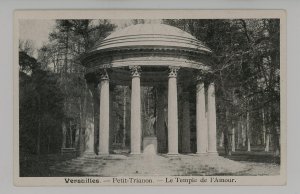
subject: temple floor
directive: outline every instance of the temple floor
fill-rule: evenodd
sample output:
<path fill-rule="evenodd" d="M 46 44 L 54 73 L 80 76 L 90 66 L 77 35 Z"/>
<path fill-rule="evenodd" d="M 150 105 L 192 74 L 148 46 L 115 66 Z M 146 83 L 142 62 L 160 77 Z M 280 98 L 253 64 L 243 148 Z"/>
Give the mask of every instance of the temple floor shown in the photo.
<path fill-rule="evenodd" d="M 147 155 L 143 154 L 135 156 L 116 154 L 107 156 L 81 157 L 56 163 L 50 166 L 51 175 L 54 176 L 149 176 L 153 175 L 160 176 L 181 176 L 187 176 L 191 175 L 195 176 L 226 175 L 236 175 L 240 176 L 249 175 L 278 175 L 280 170 L 280 165 L 276 164 L 249 162 L 244 162 L 235 161 L 219 156 L 201 156 L 193 154 L 185 155 L 181 154 L 174 156 L 170 156 L 165 154 L 153 155 Z"/>

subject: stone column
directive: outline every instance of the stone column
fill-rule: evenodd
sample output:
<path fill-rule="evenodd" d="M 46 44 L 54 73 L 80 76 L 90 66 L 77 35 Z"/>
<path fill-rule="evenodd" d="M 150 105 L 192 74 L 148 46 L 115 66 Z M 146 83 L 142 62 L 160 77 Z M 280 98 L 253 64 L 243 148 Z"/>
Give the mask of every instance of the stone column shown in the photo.
<path fill-rule="evenodd" d="M 185 153 L 189 153 L 191 152 L 190 147 L 190 108 L 189 97 L 189 93 L 190 92 L 186 91 L 182 94 L 184 95 L 183 110 L 183 116 L 182 138 L 182 152 Z"/>
<path fill-rule="evenodd" d="M 206 116 L 206 112 L 205 93 L 205 86 L 203 82 L 199 80 L 196 86 L 196 124 L 197 144 L 197 154 L 205 154 L 207 153 L 208 145 L 208 128 Z"/>
<path fill-rule="evenodd" d="M 208 127 L 208 153 L 211 155 L 217 155 L 216 142 L 216 115 L 215 96 L 215 90 L 214 83 L 210 83 L 208 87 Z"/>
<path fill-rule="evenodd" d="M 115 130 L 116 129 L 114 124 L 114 120 L 116 119 L 116 113 L 117 112 L 113 111 L 113 104 L 115 97 L 114 93 L 114 89 L 115 85 L 110 84 L 109 91 L 110 95 L 109 96 L 109 124 L 110 122 L 109 129 L 109 145 L 112 145 L 113 140 L 113 136 L 115 133 L 114 129 Z"/>
<path fill-rule="evenodd" d="M 109 154 L 109 78 L 107 73 L 106 70 L 101 74 L 100 87 L 100 103 L 99 122 L 99 155 L 105 155 Z"/>
<path fill-rule="evenodd" d="M 138 66 L 134 66 L 130 67 L 132 75 L 132 80 L 131 101 L 131 154 L 140 154 L 141 152 L 141 101 L 140 80 L 140 67 Z"/>
<path fill-rule="evenodd" d="M 177 72 L 179 68 L 180 67 L 168 67 L 170 68 L 168 84 L 168 154 L 172 155 L 177 154 L 178 154 L 178 111 L 177 92 Z"/>
<path fill-rule="evenodd" d="M 95 154 L 94 149 L 94 126 L 95 128 L 94 121 L 94 96 L 95 84 L 93 83 L 88 83 L 87 99 L 90 99 L 87 101 L 91 103 L 91 104 L 90 108 L 87 110 L 86 121 L 86 129 L 84 133 L 84 135 L 85 141 L 84 139 L 85 144 L 85 148 L 84 155 L 93 155 Z"/>

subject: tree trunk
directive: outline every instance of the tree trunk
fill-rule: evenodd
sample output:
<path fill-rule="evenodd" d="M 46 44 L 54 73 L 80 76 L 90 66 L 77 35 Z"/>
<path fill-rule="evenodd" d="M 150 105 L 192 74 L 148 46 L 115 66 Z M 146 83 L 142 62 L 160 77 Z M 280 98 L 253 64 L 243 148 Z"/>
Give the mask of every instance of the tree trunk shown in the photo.
<path fill-rule="evenodd" d="M 83 124 L 83 113 L 82 108 L 83 110 L 82 105 L 81 98 L 78 98 L 79 110 L 79 131 L 80 129 L 79 134 L 83 133 L 82 132 Z M 78 147 L 80 150 L 80 141 Z"/>
<path fill-rule="evenodd" d="M 243 116 L 242 119 L 241 125 L 242 135 L 242 147 L 245 147 L 246 145 L 246 141 L 247 133 L 246 135 L 247 131 L 245 125 L 245 120 Z"/>
<path fill-rule="evenodd" d="M 223 129 L 224 139 L 224 143 L 225 155 L 229 155 L 231 154 L 229 150 L 229 136 L 228 132 L 229 124 L 228 120 L 229 114 L 228 110 L 226 109 L 225 115 L 226 125 Z"/>
<path fill-rule="evenodd" d="M 270 135 L 269 132 L 266 136 L 266 140 L 265 149 L 266 152 L 269 152 L 270 139 Z"/>
<path fill-rule="evenodd" d="M 80 146 L 80 130 L 81 132 L 80 127 L 79 128 L 77 124 L 76 126 L 75 132 L 75 136 L 74 147 L 75 147 L 77 152 L 80 153 L 80 148 L 79 150 Z"/>
<path fill-rule="evenodd" d="M 223 130 L 221 133 L 219 145 L 221 147 L 223 147 L 224 139 L 224 135 Z"/>
<path fill-rule="evenodd" d="M 235 152 L 235 127 L 233 122 L 232 133 L 232 137 L 231 141 L 232 139 L 231 144 L 232 144 L 231 149 L 232 147 L 231 151 L 234 152 Z"/>
<path fill-rule="evenodd" d="M 262 137 L 263 141 L 263 145 L 266 145 L 266 133 L 265 118 L 265 113 L 263 108 L 262 111 L 262 123 L 263 127 L 262 125 L 263 132 Z"/>
<path fill-rule="evenodd" d="M 276 123 L 277 119 L 276 116 L 277 116 L 273 106 L 275 105 L 271 105 L 271 113 L 270 111 L 271 117 L 271 128 L 270 133 L 271 131 L 272 136 L 270 136 L 270 143 L 272 138 L 273 144 L 273 148 L 274 146 L 273 152 L 274 150 L 274 156 L 279 156 L 280 154 L 280 144 L 279 135 L 277 129 L 279 126 L 280 128 L 280 123 L 278 127 L 277 125 L 277 121 Z"/>
<path fill-rule="evenodd" d="M 240 142 L 241 138 L 241 119 L 239 119 L 237 125 L 237 140 L 236 149 L 239 149 L 241 141 Z"/>
<path fill-rule="evenodd" d="M 69 137 L 70 147 L 73 148 L 73 133 L 71 125 L 72 124 L 70 119 L 69 124 Z"/>
<path fill-rule="evenodd" d="M 250 123 L 250 119 L 249 112 L 247 112 L 247 121 L 246 119 L 247 125 L 247 151 L 250 152 L 251 150 L 251 134 Z"/>
<path fill-rule="evenodd" d="M 42 115 L 39 115 L 38 122 L 38 128 L 37 143 L 37 154 L 40 155 L 40 149 L 41 145 L 40 147 L 41 141 L 41 121 L 40 116 Z"/>
<path fill-rule="evenodd" d="M 39 112 L 38 119 L 38 128 L 37 143 L 37 154 L 40 155 L 41 145 L 40 146 L 41 142 L 41 116 L 42 118 L 41 109 L 41 104 L 40 95 L 38 98 L 38 114 Z"/>
<path fill-rule="evenodd" d="M 48 138 L 47 145 L 47 152 L 49 155 L 50 151 L 51 137 L 50 135 L 46 136 L 48 137 L 47 140 Z"/>
<path fill-rule="evenodd" d="M 67 132 L 66 125 L 65 121 L 63 119 L 62 126 L 62 148 L 66 148 L 66 136 Z"/>

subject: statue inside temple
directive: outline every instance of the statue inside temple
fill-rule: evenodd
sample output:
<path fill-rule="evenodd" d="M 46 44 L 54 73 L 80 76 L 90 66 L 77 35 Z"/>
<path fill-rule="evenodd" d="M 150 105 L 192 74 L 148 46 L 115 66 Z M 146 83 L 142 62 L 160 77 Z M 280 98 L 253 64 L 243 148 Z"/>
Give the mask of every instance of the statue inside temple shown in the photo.
<path fill-rule="evenodd" d="M 155 127 L 156 117 L 155 119 L 154 115 L 150 114 L 146 119 L 146 127 L 145 136 L 153 136 L 157 135 L 155 133 Z"/>

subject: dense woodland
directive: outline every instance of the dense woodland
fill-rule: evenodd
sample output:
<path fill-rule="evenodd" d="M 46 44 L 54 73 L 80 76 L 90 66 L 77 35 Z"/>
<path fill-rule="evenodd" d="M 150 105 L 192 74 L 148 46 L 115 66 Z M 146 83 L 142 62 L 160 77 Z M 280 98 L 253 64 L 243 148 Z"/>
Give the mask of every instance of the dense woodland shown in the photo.
<path fill-rule="evenodd" d="M 223 147 L 227 155 L 238 149 L 242 149 L 246 151 L 251 151 L 252 146 L 259 146 L 264 147 L 265 151 L 271 151 L 278 156 L 280 148 L 280 41 L 279 19 L 223 20 L 184 20 L 162 20 L 162 22 L 179 28 L 192 34 L 213 50 L 213 78 L 216 84 L 218 146 Z M 32 43 L 26 40 L 20 41 L 19 47 L 20 121 L 20 148 L 21 154 L 38 154 L 59 153 L 62 147 L 72 147 L 81 152 L 84 148 L 81 139 L 85 130 L 90 109 L 88 95 L 88 88 L 84 76 L 84 69 L 79 63 L 78 57 L 94 46 L 99 41 L 103 39 L 116 29 L 116 25 L 107 20 L 57 20 L 54 29 L 49 35 L 49 41 L 36 51 L 37 57 L 33 57 L 35 49 Z M 129 87 L 110 86 L 114 93 L 112 103 L 113 111 L 112 133 L 111 142 L 125 149 L 129 147 L 130 115 L 129 105 L 130 101 L 130 94 Z M 159 91 L 154 88 L 143 88 L 142 101 L 143 115 L 156 105 L 155 97 Z M 143 20 L 131 20 L 127 25 L 148 22 Z M 63 142 L 62 135 L 67 135 L 67 140 Z M 195 126 L 191 124 L 191 131 L 195 130 Z"/>

